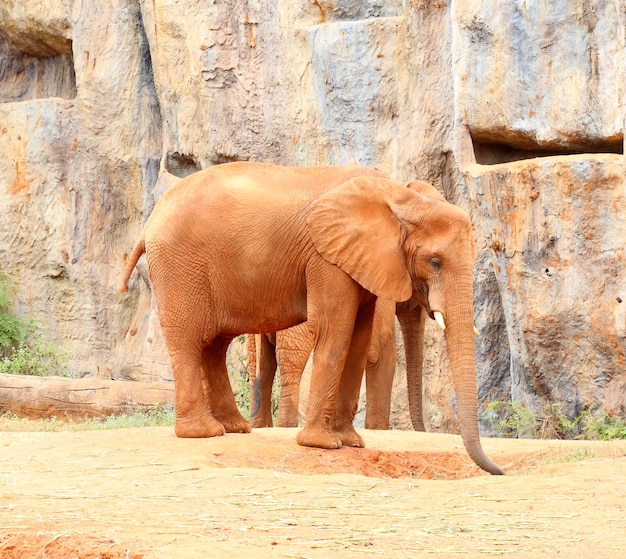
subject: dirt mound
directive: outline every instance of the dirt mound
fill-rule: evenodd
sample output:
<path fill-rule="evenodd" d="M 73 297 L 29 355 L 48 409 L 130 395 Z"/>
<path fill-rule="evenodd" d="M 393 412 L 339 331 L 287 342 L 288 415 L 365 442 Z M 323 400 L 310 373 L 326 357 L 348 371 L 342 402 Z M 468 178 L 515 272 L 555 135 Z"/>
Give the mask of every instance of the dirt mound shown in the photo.
<path fill-rule="evenodd" d="M 261 457 L 247 457 L 244 461 L 239 454 L 227 453 L 217 453 L 212 459 L 217 467 L 256 467 L 306 475 L 347 473 L 380 478 L 448 479 L 460 479 L 480 475 L 480 473 L 469 459 L 457 453 L 432 452 L 426 453 L 403 451 L 387 451 L 371 449 L 344 448 L 334 451 L 306 448 L 300 451 L 288 453 L 277 462 L 272 462 L 265 452 Z"/>

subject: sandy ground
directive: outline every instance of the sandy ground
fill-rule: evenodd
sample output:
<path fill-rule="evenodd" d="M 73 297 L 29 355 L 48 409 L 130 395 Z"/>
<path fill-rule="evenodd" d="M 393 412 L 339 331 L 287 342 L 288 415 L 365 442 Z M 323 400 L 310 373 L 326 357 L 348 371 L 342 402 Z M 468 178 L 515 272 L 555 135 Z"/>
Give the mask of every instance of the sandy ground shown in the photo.
<path fill-rule="evenodd" d="M 626 443 L 482 439 L 486 452 L 508 470 L 505 478 L 483 474 L 469 460 L 458 437 L 398 431 L 383 432 L 361 431 L 368 448 L 327 451 L 297 447 L 294 429 L 269 429 L 205 440 L 177 440 L 171 427 L 77 432 L 0 432 L 0 555 L 3 559 L 128 558 L 330 558 L 507 557 L 614 558 L 626 556 Z"/>

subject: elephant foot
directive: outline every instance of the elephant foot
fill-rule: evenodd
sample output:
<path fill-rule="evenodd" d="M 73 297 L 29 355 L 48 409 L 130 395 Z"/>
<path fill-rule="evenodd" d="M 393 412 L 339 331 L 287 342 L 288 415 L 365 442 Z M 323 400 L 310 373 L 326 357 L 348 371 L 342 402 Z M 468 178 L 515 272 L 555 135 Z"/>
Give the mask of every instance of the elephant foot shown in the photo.
<path fill-rule="evenodd" d="M 251 425 L 240 413 L 233 400 L 232 405 L 216 405 L 212 408 L 212 412 L 217 421 L 221 423 L 227 433 L 251 433 Z"/>
<path fill-rule="evenodd" d="M 342 442 L 344 446 L 363 448 L 365 447 L 365 443 L 362 437 L 359 435 L 351 424 L 347 425 L 335 427 L 335 432 Z"/>
<path fill-rule="evenodd" d="M 227 433 L 251 433 L 251 424 L 242 417 L 240 418 L 236 418 L 224 419 L 220 418 L 221 422 L 225 429 Z"/>
<path fill-rule="evenodd" d="M 175 433 L 178 438 L 206 438 L 224 435 L 226 431 L 223 425 L 212 416 L 205 416 L 201 418 L 176 418 L 175 427 Z"/>
<path fill-rule="evenodd" d="M 342 445 L 342 441 L 335 433 L 315 426 L 306 426 L 296 435 L 296 442 L 301 446 L 329 449 L 339 449 Z"/>

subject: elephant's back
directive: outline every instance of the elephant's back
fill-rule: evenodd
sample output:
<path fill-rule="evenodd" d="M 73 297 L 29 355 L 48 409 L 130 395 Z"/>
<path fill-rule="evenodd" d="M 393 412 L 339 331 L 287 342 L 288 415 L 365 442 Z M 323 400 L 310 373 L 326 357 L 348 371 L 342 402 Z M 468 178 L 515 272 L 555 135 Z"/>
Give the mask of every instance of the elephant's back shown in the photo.
<path fill-rule="evenodd" d="M 210 167 L 188 176 L 166 192 L 162 199 L 170 197 L 191 198 L 202 196 L 214 197 L 226 194 L 254 197 L 272 198 L 274 196 L 284 198 L 293 195 L 313 200 L 325 192 L 354 177 L 361 176 L 382 176 L 378 171 L 365 167 L 310 166 L 298 167 L 282 166 L 258 162 L 231 162 Z"/>
<path fill-rule="evenodd" d="M 301 219 L 304 223 L 305 208 L 313 201 L 329 190 L 356 176 L 381 176 L 377 171 L 363 167 L 288 167 L 256 162 L 232 162 L 211 167 L 190 175 L 166 191 L 155 207 L 146 227 L 146 238 L 155 232 L 172 231 L 202 223 L 206 228 L 208 219 L 222 220 L 225 225 L 230 224 L 236 228 L 246 225 L 272 229 L 282 223 Z"/>

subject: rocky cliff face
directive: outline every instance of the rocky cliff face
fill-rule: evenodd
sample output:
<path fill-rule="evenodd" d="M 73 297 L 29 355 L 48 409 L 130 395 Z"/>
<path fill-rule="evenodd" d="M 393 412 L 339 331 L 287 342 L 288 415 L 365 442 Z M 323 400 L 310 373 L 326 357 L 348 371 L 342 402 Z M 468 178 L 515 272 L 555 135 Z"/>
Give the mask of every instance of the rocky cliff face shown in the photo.
<path fill-rule="evenodd" d="M 472 213 L 480 253 L 476 273 L 477 344 L 481 400 L 511 396 L 536 408 L 551 400 L 563 402 L 572 416 L 592 402 L 612 412 L 625 412 L 626 272 L 624 268 L 624 117 L 626 8 L 622 1 L 558 0 L 554 2 L 363 0 L 230 0 L 206 2 L 195 0 L 33 0 L 7 1 L 0 6 L 0 267 L 19 283 L 20 313 L 40 319 L 49 338 L 69 350 L 74 374 L 148 380 L 172 377 L 147 286 L 137 274 L 129 295 L 116 292 L 118 274 L 156 200 L 172 176 L 159 174 L 159 160 L 164 153 L 168 170 L 178 177 L 227 160 L 255 160 L 297 165 L 357 163 L 374 166 L 396 180 L 425 179 Z M 427 424 L 430 429 L 454 429 L 453 399 L 441 337 L 430 331 L 426 374 Z"/>

